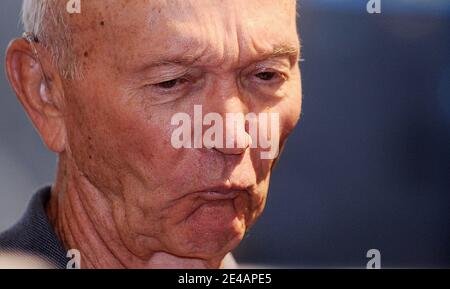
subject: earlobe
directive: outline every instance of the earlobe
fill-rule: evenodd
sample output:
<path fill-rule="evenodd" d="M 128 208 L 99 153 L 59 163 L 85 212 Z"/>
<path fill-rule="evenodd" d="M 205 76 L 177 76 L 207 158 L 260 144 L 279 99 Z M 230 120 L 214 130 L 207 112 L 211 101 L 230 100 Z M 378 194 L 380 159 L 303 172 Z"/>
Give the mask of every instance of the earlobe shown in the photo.
<path fill-rule="evenodd" d="M 51 82 L 47 79 L 53 79 L 55 74 L 50 65 L 46 68 L 42 67 L 42 63 L 52 63 L 46 59 L 47 55 L 42 55 L 40 60 L 29 42 L 24 39 L 15 39 L 9 44 L 6 55 L 6 70 L 8 78 L 20 102 L 40 134 L 42 139 L 49 149 L 56 152 L 60 152 L 64 149 L 63 140 L 65 134 L 64 123 L 60 106 L 59 90 L 55 87 L 49 87 Z M 49 77 L 46 75 L 54 75 Z"/>

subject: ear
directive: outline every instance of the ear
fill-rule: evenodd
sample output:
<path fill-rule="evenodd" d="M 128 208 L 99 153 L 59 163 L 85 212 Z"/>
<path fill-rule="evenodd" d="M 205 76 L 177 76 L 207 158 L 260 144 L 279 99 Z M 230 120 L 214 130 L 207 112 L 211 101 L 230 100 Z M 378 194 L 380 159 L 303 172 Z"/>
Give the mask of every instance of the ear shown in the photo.
<path fill-rule="evenodd" d="M 55 152 L 60 153 L 64 151 L 66 140 L 66 132 L 63 115 L 63 92 L 61 79 L 51 60 L 49 53 L 37 43 L 32 44 L 23 38 L 14 40 L 9 44 L 6 54 L 6 70 L 8 78 L 20 102 L 26 111 L 29 117 L 38 131 L 43 141 L 49 149 Z"/>

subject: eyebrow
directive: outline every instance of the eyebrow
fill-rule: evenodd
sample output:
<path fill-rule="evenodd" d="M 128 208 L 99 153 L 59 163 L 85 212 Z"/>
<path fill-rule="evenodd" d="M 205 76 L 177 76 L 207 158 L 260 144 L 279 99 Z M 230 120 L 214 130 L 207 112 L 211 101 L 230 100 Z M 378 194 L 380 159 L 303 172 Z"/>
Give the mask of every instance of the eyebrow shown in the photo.
<path fill-rule="evenodd" d="M 269 54 L 270 59 L 271 57 L 290 56 L 298 56 L 299 52 L 298 48 L 294 46 L 288 45 L 283 45 L 285 44 L 277 46 L 273 49 L 273 52 Z"/>
<path fill-rule="evenodd" d="M 139 71 L 148 69 L 160 66 L 169 65 L 180 65 L 189 66 L 194 64 L 198 62 L 204 55 L 184 54 L 185 55 L 178 55 L 171 57 L 170 56 L 159 60 L 154 60 L 149 62 L 145 64 L 140 67 Z M 272 51 L 268 51 L 257 54 L 255 58 L 250 62 L 256 62 L 263 61 L 269 59 L 275 58 L 286 57 L 290 58 L 293 64 L 299 56 L 299 49 L 295 46 L 287 44 L 281 44 L 275 46 Z"/>
<path fill-rule="evenodd" d="M 297 61 L 300 56 L 300 51 L 298 47 L 291 45 L 283 44 L 274 47 L 273 51 L 265 55 L 263 55 L 263 58 L 259 61 L 266 59 L 276 58 L 283 57 L 287 57 L 292 61 L 291 65 L 292 65 Z"/>

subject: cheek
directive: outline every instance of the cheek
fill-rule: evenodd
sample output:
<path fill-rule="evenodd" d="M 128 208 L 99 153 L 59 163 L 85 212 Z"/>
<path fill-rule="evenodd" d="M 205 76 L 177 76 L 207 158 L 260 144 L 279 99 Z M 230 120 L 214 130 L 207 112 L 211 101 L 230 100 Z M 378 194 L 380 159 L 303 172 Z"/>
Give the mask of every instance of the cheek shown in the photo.
<path fill-rule="evenodd" d="M 280 141 L 283 143 L 298 123 L 301 114 L 302 102 L 302 94 L 301 77 L 300 72 L 298 69 L 294 78 L 290 85 L 288 93 L 286 100 L 278 104 L 276 110 L 278 110 L 280 114 L 280 124 L 281 136 Z"/>
<path fill-rule="evenodd" d="M 115 117 L 114 123 L 110 122 L 111 126 L 106 129 L 110 131 L 103 138 L 99 138 L 98 146 L 105 148 L 104 156 L 109 158 L 109 162 L 119 170 L 126 175 L 131 187 L 135 190 L 138 185 L 143 190 L 147 189 L 152 189 L 165 180 L 162 178 L 168 174 L 168 165 L 170 161 L 172 153 L 166 128 L 164 126 L 164 121 L 158 122 L 148 121 L 146 117 L 138 113 L 130 113 Z M 131 188 L 124 188 L 127 190 Z"/>
<path fill-rule="evenodd" d="M 152 178 L 154 171 L 158 172 L 165 169 L 157 159 L 169 154 L 170 146 L 167 127 L 163 125 L 168 122 L 162 119 L 152 120 L 147 115 L 131 105 L 113 100 L 121 98 L 103 98 L 100 96 L 96 97 L 79 98 L 68 104 L 69 109 L 67 122 L 69 150 L 81 174 L 89 179 L 97 188 L 111 192 L 120 193 L 129 186 L 136 189 L 140 180 L 144 175 Z M 154 164 L 159 164 L 158 170 L 155 170 Z M 159 154 L 154 154 L 155 150 Z"/>
<path fill-rule="evenodd" d="M 100 110 L 92 111 L 79 111 L 70 123 L 69 132 L 69 142 L 71 157 L 75 164 L 76 168 L 81 176 L 86 178 L 95 186 L 99 189 L 106 192 L 113 192 L 122 189 L 122 181 L 119 175 L 124 172 L 124 167 L 121 158 L 122 154 L 117 146 L 118 139 L 114 134 L 114 127 L 117 125 L 116 120 L 105 119 Z"/>
<path fill-rule="evenodd" d="M 297 124 L 298 123 L 301 111 L 301 90 L 300 86 L 294 86 L 284 100 L 278 103 L 270 109 L 272 113 L 277 113 L 279 117 L 278 144 L 278 150 L 281 154 L 284 145 L 287 139 Z M 275 161 L 280 157 L 280 155 L 275 159 L 261 159 L 261 151 L 268 151 L 268 149 L 255 148 L 251 150 L 251 155 L 253 166 L 256 172 L 258 183 L 269 180 L 271 170 Z M 265 136 L 266 140 L 271 139 L 272 135 Z M 272 147 L 270 150 L 275 151 L 276 149 Z M 271 145 L 275 145 L 273 142 Z"/>

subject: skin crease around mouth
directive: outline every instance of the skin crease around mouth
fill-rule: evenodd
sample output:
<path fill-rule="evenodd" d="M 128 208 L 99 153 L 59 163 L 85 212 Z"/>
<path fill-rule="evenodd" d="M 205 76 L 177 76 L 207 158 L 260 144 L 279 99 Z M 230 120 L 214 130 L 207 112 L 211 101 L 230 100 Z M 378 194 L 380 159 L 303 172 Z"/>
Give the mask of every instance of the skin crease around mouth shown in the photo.
<path fill-rule="evenodd" d="M 275 160 L 260 159 L 261 150 L 257 148 L 228 149 L 224 148 L 174 149 L 169 141 L 174 128 L 169 122 L 174 113 L 183 112 L 192 115 L 194 105 L 202 105 L 204 113 L 215 112 L 224 115 L 229 112 L 279 113 L 280 119 L 280 149 L 284 146 L 288 136 L 298 122 L 301 110 L 301 84 L 298 63 L 300 47 L 296 24 L 296 1 L 290 0 L 186 0 L 180 1 L 113 0 L 109 1 L 84 1 L 81 14 L 67 16 L 73 40 L 73 50 L 82 67 L 83 79 L 61 79 L 44 49 L 40 48 L 42 66 L 51 81 L 46 93 L 53 106 L 35 110 L 27 109 L 45 144 L 59 156 L 57 175 L 47 212 L 58 236 L 66 248 L 80 250 L 82 268 L 221 268 L 226 255 L 238 246 L 245 234 L 261 214 L 265 206 L 271 172 Z M 35 68 L 25 76 L 32 80 L 41 77 Z M 39 95 L 39 90 L 30 84 L 29 90 Z M 223 195 L 217 197 L 218 187 Z"/>

